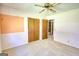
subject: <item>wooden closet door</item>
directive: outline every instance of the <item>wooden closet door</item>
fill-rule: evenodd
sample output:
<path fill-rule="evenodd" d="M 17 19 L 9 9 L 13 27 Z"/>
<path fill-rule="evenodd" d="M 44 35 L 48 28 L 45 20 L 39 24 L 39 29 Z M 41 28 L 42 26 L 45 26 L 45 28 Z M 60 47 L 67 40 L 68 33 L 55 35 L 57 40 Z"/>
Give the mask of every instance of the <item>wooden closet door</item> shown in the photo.
<path fill-rule="evenodd" d="M 34 36 L 35 38 L 34 33 L 34 20 L 33 20 L 29 18 L 28 19 L 28 40 L 29 42 L 34 41 Z"/>
<path fill-rule="evenodd" d="M 37 19 L 33 22 L 35 22 L 34 25 L 35 29 L 34 27 L 35 39 L 35 40 L 39 40 L 39 28 L 40 30 L 39 25 L 39 20 Z"/>
<path fill-rule="evenodd" d="M 32 18 L 28 18 L 28 41 L 30 42 L 34 41 L 39 40 L 39 20 L 37 19 Z"/>
<path fill-rule="evenodd" d="M 47 39 L 48 37 L 48 20 L 42 20 L 42 37 L 43 39 Z"/>
<path fill-rule="evenodd" d="M 0 16 L 0 35 L 1 33 L 1 26 L 2 24 L 1 25 L 2 21 L 1 23 L 2 18 L 1 17 L 1 13 Z"/>

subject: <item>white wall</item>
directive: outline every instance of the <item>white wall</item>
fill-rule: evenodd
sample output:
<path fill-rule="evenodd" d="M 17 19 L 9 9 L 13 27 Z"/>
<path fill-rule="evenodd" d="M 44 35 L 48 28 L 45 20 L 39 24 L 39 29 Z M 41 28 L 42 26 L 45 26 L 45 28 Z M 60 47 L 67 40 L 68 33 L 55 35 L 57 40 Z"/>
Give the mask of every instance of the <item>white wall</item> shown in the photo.
<path fill-rule="evenodd" d="M 22 45 L 27 43 L 27 39 L 26 34 L 25 32 L 20 33 L 22 32 L 18 33 L 13 33 L 3 34 L 2 37 L 2 50 L 15 47 Z"/>
<path fill-rule="evenodd" d="M 79 9 L 73 9 L 75 10 L 71 10 L 63 13 L 57 14 L 53 16 L 50 17 L 54 19 L 55 19 L 54 26 L 54 40 L 60 42 L 74 47 L 79 48 Z"/>
<path fill-rule="evenodd" d="M 42 40 L 42 17 L 40 17 L 40 28 L 39 33 L 40 31 L 39 35 L 40 33 L 39 39 Z"/>

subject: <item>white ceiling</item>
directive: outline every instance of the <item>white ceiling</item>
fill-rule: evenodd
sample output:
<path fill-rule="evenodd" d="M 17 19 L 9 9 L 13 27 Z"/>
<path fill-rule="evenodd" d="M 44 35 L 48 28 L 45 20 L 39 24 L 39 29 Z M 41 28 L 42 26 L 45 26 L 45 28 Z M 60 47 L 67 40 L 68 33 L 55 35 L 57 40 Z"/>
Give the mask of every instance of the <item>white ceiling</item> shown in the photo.
<path fill-rule="evenodd" d="M 33 6 L 37 3 L 1 3 L 0 6 L 3 8 L 7 7 L 11 9 L 14 9 L 20 12 L 21 13 L 28 15 L 30 15 L 34 16 L 32 15 L 37 16 L 46 16 L 54 14 L 49 12 L 49 15 L 48 12 L 45 11 L 40 14 L 39 15 L 39 11 L 43 10 L 42 9 L 41 7 Z M 55 13 L 59 13 L 67 11 L 74 9 L 75 9 L 79 8 L 79 3 L 64 3 L 60 4 L 60 5 L 56 7 L 56 11 L 58 11 Z M 40 5 L 44 3 L 39 3 Z"/>

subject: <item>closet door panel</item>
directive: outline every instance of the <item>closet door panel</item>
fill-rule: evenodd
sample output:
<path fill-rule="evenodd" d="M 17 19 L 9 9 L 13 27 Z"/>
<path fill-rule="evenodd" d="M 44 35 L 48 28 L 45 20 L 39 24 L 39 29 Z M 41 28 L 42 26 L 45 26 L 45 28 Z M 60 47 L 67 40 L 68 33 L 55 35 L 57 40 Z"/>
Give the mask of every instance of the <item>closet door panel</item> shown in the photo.
<path fill-rule="evenodd" d="M 42 37 L 43 39 L 47 39 L 48 37 L 48 20 L 43 20 L 42 23 Z"/>
<path fill-rule="evenodd" d="M 39 40 L 39 28 L 40 30 L 39 25 L 39 20 L 38 19 L 33 22 L 35 22 L 34 25 L 35 29 L 34 27 L 35 31 L 34 29 L 35 36 L 35 40 Z"/>
<path fill-rule="evenodd" d="M 34 41 L 34 20 L 30 19 L 28 19 L 28 40 L 29 42 Z"/>
<path fill-rule="evenodd" d="M 28 18 L 28 41 L 30 42 L 34 41 L 39 40 L 39 20 L 37 19 L 32 18 Z"/>
<path fill-rule="evenodd" d="M 1 33 L 1 25 L 2 21 L 1 23 L 2 18 L 1 17 L 1 13 L 0 16 L 0 35 Z"/>

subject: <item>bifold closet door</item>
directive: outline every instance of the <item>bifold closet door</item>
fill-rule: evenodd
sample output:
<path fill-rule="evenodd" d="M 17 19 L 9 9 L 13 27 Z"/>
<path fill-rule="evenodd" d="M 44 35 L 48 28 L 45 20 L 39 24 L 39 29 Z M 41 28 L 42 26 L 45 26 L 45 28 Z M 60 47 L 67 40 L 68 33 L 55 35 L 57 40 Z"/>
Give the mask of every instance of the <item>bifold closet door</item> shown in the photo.
<path fill-rule="evenodd" d="M 33 39 L 38 40 L 39 40 L 39 28 L 40 30 L 39 24 L 39 20 L 37 19 L 35 20 L 34 21 L 34 29 L 35 33 L 34 31 L 35 38 Z"/>
<path fill-rule="evenodd" d="M 28 41 L 30 42 L 34 40 L 34 20 L 33 20 L 30 18 L 28 18 Z"/>
<path fill-rule="evenodd" d="M 0 36 L 1 34 L 1 22 L 2 18 L 1 17 L 1 13 L 0 16 Z"/>
<path fill-rule="evenodd" d="M 28 40 L 29 42 L 39 40 L 39 20 L 38 19 L 28 18 Z"/>
<path fill-rule="evenodd" d="M 42 22 L 42 39 L 47 39 L 48 37 L 48 20 L 43 19 Z"/>

